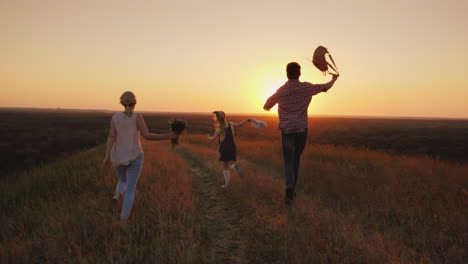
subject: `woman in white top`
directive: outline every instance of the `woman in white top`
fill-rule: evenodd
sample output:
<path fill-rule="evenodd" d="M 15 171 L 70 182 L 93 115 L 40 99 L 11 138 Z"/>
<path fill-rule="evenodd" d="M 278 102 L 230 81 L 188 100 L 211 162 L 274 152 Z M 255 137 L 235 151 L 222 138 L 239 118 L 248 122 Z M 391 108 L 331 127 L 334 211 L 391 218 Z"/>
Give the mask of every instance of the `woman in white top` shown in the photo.
<path fill-rule="evenodd" d="M 177 134 L 154 134 L 149 132 L 141 113 L 134 113 L 136 101 L 135 95 L 131 92 L 127 91 L 122 94 L 120 98 L 120 103 L 125 107 L 125 111 L 116 113 L 113 115 L 110 126 L 105 157 L 103 161 L 103 166 L 110 160 L 118 176 L 118 182 L 112 202 L 117 202 L 121 196 L 124 196 L 120 220 L 128 220 L 131 210 L 136 186 L 143 162 L 143 151 L 140 141 L 140 133 L 146 140 L 164 140 L 173 138 L 177 138 Z"/>

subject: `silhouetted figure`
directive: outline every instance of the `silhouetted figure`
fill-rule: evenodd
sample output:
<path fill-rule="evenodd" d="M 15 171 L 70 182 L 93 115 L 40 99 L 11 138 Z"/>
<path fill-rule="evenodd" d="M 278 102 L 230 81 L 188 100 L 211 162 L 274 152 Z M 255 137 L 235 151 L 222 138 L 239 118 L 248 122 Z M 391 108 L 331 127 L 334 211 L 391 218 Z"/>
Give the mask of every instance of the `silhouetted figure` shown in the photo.
<path fill-rule="evenodd" d="M 298 179 L 300 162 L 301 155 L 306 145 L 308 129 L 308 108 L 313 96 L 321 92 L 327 92 L 333 85 L 339 75 L 333 75 L 332 80 L 325 84 L 312 84 L 308 82 L 300 82 L 301 68 L 299 64 L 295 62 L 288 63 L 286 69 L 288 81 L 275 92 L 266 102 L 264 106 L 264 110 L 268 111 L 276 104 L 278 104 L 279 124 L 279 128 L 281 132 L 284 161 L 284 169 L 286 185 L 285 198 L 285 203 L 289 206 L 295 197 L 295 190 Z"/>

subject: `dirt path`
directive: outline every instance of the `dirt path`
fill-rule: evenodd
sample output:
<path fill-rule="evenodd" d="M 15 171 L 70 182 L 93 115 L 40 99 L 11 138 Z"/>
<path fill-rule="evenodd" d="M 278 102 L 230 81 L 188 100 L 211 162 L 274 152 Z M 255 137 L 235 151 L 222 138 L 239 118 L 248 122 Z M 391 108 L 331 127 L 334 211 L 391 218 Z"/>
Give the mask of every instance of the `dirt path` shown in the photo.
<path fill-rule="evenodd" d="M 190 164 L 193 187 L 193 194 L 197 199 L 201 217 L 200 221 L 201 239 L 201 250 L 200 254 L 204 263 L 247 263 L 245 251 L 245 231 L 240 224 L 239 206 L 238 202 L 229 196 L 229 189 L 221 188 L 221 177 L 216 177 L 200 164 L 193 160 L 189 153 L 179 150 L 177 152 Z"/>

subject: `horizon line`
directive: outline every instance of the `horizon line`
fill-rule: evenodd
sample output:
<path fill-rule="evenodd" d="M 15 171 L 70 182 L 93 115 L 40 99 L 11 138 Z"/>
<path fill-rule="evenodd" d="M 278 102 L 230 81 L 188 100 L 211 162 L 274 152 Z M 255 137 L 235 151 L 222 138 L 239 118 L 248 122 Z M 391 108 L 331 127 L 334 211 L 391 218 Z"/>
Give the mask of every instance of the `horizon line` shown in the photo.
<path fill-rule="evenodd" d="M 468 120 L 468 117 L 463 117 L 425 116 L 384 116 L 374 115 L 376 116 L 368 115 L 343 115 L 309 114 L 308 117 L 340 118 L 362 118 L 389 119 L 426 119 L 424 120 L 433 119 L 458 120 Z M 92 109 L 84 108 L 86 109 L 74 108 L 62 108 L 60 107 L 54 108 L 26 107 L 0 107 L 0 110 L 10 109 L 13 110 L 38 110 L 61 111 L 73 111 L 96 112 L 118 112 L 118 110 L 98 109 Z M 204 115 L 208 115 L 212 112 L 197 112 L 175 111 L 165 111 L 145 110 L 143 111 L 137 111 L 144 113 L 174 114 L 187 114 Z M 276 113 L 250 113 L 246 112 L 244 113 L 230 113 L 229 116 L 243 116 L 248 115 L 273 116 L 278 114 Z"/>

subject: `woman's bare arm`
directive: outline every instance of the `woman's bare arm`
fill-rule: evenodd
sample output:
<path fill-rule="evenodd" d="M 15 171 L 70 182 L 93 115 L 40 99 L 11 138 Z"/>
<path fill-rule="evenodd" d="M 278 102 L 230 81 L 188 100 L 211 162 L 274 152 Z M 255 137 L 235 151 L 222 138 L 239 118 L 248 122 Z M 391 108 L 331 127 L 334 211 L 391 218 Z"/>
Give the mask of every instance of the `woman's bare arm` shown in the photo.
<path fill-rule="evenodd" d="M 138 114 L 137 119 L 137 128 L 140 130 L 141 134 L 145 139 L 150 140 L 165 140 L 169 139 L 176 138 L 179 136 L 173 133 L 163 134 L 158 134 L 150 133 L 142 116 L 139 112 Z"/>
<path fill-rule="evenodd" d="M 110 124 L 110 128 L 108 136 L 108 138 L 106 146 L 106 151 L 105 156 L 103 161 L 103 165 L 109 160 L 110 154 L 111 151 L 116 139 L 117 134 L 115 126 L 113 119 L 112 119 Z"/>

